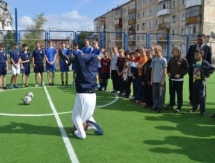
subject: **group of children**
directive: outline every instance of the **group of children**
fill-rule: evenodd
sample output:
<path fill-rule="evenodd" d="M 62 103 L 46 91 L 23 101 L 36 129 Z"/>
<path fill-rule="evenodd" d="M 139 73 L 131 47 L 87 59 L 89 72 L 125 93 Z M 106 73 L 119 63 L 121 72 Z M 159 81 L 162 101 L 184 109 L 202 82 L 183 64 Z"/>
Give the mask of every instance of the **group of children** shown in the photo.
<path fill-rule="evenodd" d="M 131 101 L 150 109 L 153 111 L 162 112 L 164 108 L 166 88 L 166 74 L 169 78 L 169 89 L 170 101 L 166 108 L 171 109 L 176 105 L 175 98 L 175 94 L 177 94 L 177 107 L 173 110 L 176 112 L 180 112 L 183 104 L 183 85 L 184 77 L 188 72 L 189 67 L 186 59 L 181 56 L 181 47 L 173 47 L 172 56 L 168 63 L 166 59 L 162 56 L 162 48 L 159 44 L 147 50 L 145 48 L 137 49 L 133 52 L 125 52 L 124 49 L 119 49 L 116 47 L 112 47 L 110 54 L 103 47 L 99 48 L 97 40 L 93 42 L 93 48 L 89 44 L 89 40 L 85 40 L 85 47 L 80 51 L 77 43 L 74 45 L 74 49 L 71 51 L 66 47 L 65 43 L 61 43 L 61 49 L 63 53 L 69 56 L 72 55 L 77 55 L 93 53 L 98 56 L 98 70 L 96 80 L 98 91 L 107 90 L 108 81 L 111 77 L 113 88 L 111 92 L 123 96 L 124 99 L 128 99 L 133 91 L 133 95 Z M 41 75 L 41 85 L 44 85 L 44 79 L 43 74 L 45 66 L 46 68 L 49 85 L 54 85 L 57 52 L 50 40 L 49 47 L 44 50 L 40 48 L 40 42 L 35 42 L 35 49 L 32 54 L 32 63 L 27 44 L 22 45 L 22 50 L 19 54 L 18 44 L 14 42 L 14 48 L 10 52 L 10 63 L 12 66 L 12 75 L 10 88 L 18 88 L 17 82 L 18 76 L 21 70 L 23 87 L 28 87 L 28 83 L 30 71 L 30 62 L 34 68 L 36 85 L 35 87 L 39 86 L 38 76 Z M 200 103 L 200 115 L 204 117 L 205 109 L 205 87 L 201 86 L 206 84 L 205 79 L 213 73 L 214 69 L 210 64 L 202 59 L 205 51 L 196 50 L 194 55 L 195 59 L 193 63 L 194 67 L 193 78 L 195 90 L 193 96 L 195 103 L 190 111 L 191 112 L 195 111 Z M 8 68 L 7 56 L 3 49 L 3 45 L 0 45 L 0 91 L 7 89 L 6 84 L 6 76 Z M 63 85 L 68 85 L 68 77 L 69 67 L 64 64 L 64 62 L 60 61 L 61 80 Z M 204 75 L 203 67 L 209 67 L 210 71 L 209 75 Z M 75 64 L 72 64 L 73 76 L 73 84 L 75 84 Z"/>
<path fill-rule="evenodd" d="M 159 44 L 158 46 L 152 47 L 148 50 L 144 48 L 138 49 L 131 53 L 127 52 L 124 53 L 124 49 L 117 51 L 117 47 L 113 47 L 112 50 L 110 69 L 111 69 L 111 77 L 113 84 L 113 89 L 110 93 L 115 93 L 122 96 L 127 100 L 132 91 L 134 96 L 131 99 L 131 101 L 150 109 L 153 111 L 161 112 L 165 109 L 170 109 L 176 112 L 180 112 L 182 108 L 183 104 L 183 86 L 184 76 L 188 73 L 189 67 L 187 60 L 181 56 L 181 47 L 173 47 L 172 52 L 172 56 L 168 62 L 162 55 L 162 48 Z M 200 116 L 205 116 L 205 86 L 206 84 L 205 79 L 209 77 L 214 71 L 214 67 L 210 64 L 207 61 L 203 60 L 204 52 L 203 50 L 196 50 L 194 54 L 194 58 L 193 65 L 195 68 L 193 72 L 193 78 L 195 91 L 193 93 L 193 98 L 195 102 L 192 107 L 194 107 L 188 112 L 195 112 L 200 104 Z M 170 100 L 168 105 L 164 106 L 165 102 L 166 84 L 166 74 L 169 78 L 169 92 Z M 174 106 L 176 105 L 175 93 L 177 96 L 177 106 L 174 110 Z M 133 83 L 133 91 L 131 89 L 131 83 Z"/>

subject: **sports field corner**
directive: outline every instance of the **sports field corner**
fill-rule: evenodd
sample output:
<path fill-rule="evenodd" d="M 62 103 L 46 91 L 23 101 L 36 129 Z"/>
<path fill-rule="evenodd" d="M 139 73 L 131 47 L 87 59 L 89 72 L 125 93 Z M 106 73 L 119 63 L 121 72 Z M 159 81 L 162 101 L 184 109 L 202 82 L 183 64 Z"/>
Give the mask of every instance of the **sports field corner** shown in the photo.
<path fill-rule="evenodd" d="M 181 113 L 174 113 L 166 110 L 162 113 L 153 112 L 129 101 L 108 92 L 97 92 L 97 108 L 93 116 L 105 132 L 103 136 L 95 135 L 93 131 L 87 131 L 87 138 L 83 140 L 78 139 L 72 134 L 71 129 L 73 125 L 71 121 L 72 108 L 74 103 L 75 95 L 75 88 L 71 86 L 64 87 L 59 85 L 34 88 L 34 80 L 32 74 L 29 88 L 23 88 L 7 90 L 0 93 L 1 104 L 0 111 L 0 138 L 1 142 L 0 151 L 0 163 L 68 163 L 72 162 L 89 163 L 99 163 L 103 162 L 107 163 L 132 162 L 138 163 L 173 162 L 184 162 L 188 163 L 199 162 L 204 163 L 215 162 L 214 148 L 215 140 L 215 119 L 209 116 L 215 112 L 214 91 L 214 75 L 207 82 L 207 102 L 206 117 L 201 117 L 196 113 L 188 113 L 189 108 L 188 105 L 188 82 L 186 77 L 184 83 L 184 105 Z M 23 105 L 22 99 L 29 90 L 34 93 L 33 102 L 29 105 Z M 58 73 L 56 76 L 56 84 L 60 83 L 60 77 Z M 168 92 L 166 92 L 166 105 L 168 102 Z M 109 81 L 109 90 L 112 87 Z"/>

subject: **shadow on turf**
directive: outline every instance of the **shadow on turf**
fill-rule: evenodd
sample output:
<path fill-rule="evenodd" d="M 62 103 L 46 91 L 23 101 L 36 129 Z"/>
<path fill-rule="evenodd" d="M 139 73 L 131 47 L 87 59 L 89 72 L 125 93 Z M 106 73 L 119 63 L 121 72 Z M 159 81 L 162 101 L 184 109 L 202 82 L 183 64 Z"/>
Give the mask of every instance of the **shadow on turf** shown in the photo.
<path fill-rule="evenodd" d="M 182 133 L 187 136 L 170 136 L 164 137 L 164 140 L 145 140 L 143 144 L 147 144 L 151 145 L 150 151 L 159 154 L 159 153 L 168 154 L 172 154 L 170 153 L 185 155 L 194 161 L 203 162 L 215 162 L 215 158 L 214 154 L 210 152 L 212 148 L 214 150 L 215 139 L 210 137 L 215 135 L 215 119 L 207 117 L 201 118 L 198 114 L 189 114 L 184 113 L 176 115 L 170 114 L 163 114 L 159 116 L 155 117 L 146 116 L 146 121 L 155 121 L 159 123 L 166 122 L 170 122 L 176 124 L 171 126 L 158 126 L 155 128 L 164 132 L 169 132 L 169 133 L 173 132 L 176 135 L 177 131 Z M 164 147 L 170 145 L 174 146 L 174 148 Z M 159 139 L 162 139 L 161 135 L 158 135 Z M 156 147 L 160 145 L 162 147 Z"/>
<path fill-rule="evenodd" d="M 38 126 L 29 124 L 13 122 L 10 122 L 10 124 L 3 126 L 0 127 L 0 134 L 27 134 L 32 135 L 30 134 L 42 135 L 46 135 L 57 136 L 62 137 L 59 130 L 59 127 L 43 126 Z M 72 132 L 72 127 L 64 127 L 65 130 L 69 138 L 73 138 L 78 139 Z M 94 135 L 93 131 L 87 131 L 87 135 L 90 136 L 100 136 L 95 134 Z"/>

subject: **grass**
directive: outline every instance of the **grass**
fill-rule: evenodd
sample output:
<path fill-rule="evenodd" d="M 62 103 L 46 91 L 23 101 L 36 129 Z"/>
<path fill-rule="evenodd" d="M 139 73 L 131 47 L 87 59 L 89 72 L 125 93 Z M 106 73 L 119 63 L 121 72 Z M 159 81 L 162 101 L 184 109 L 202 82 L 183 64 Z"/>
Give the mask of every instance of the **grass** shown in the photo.
<path fill-rule="evenodd" d="M 128 163 L 132 162 L 139 163 L 155 163 L 159 162 L 172 163 L 179 163 L 183 162 L 188 163 L 199 162 L 204 163 L 215 162 L 214 148 L 215 140 L 215 119 L 208 117 L 215 112 L 214 105 L 215 105 L 213 92 L 214 90 L 215 78 L 213 75 L 207 82 L 207 106 L 205 118 L 199 117 L 198 113 L 191 114 L 187 112 L 190 108 L 187 106 L 188 102 L 188 82 L 186 77 L 184 84 L 184 105 L 181 113 L 174 113 L 167 111 L 160 114 L 151 111 L 121 98 L 114 104 L 104 107 L 95 110 L 94 117 L 105 132 L 105 136 L 97 136 L 91 131 L 87 131 L 87 138 L 84 140 L 77 139 L 71 132 L 71 126 L 73 126 L 71 119 L 71 114 L 65 114 L 59 115 L 73 147 L 78 158 L 81 163 L 99 163 L 103 162 L 108 163 Z M 1 142 L 0 151 L 0 163 L 21 163 L 25 162 L 34 163 L 71 163 L 54 116 L 32 117 L 0 116 L 0 138 Z M 31 87 L 27 89 L 22 89 L 0 92 L 0 112 L 14 114 L 48 114 L 52 113 L 50 106 L 43 88 L 35 88 Z M 58 112 L 67 112 L 72 111 L 75 97 L 75 87 L 64 87 L 57 85 L 54 87 L 47 87 L 48 91 L 55 106 Z M 115 96 L 107 92 L 97 92 L 97 107 L 108 103 L 114 100 Z M 27 91 L 32 91 L 35 96 L 32 104 L 28 106 L 22 105 L 22 99 Z M 59 74 L 56 75 L 56 83 L 60 83 Z M 34 85 L 33 75 L 32 73 L 30 83 Z M 168 103 L 168 89 L 166 95 L 166 103 Z M 108 88 L 111 89 L 111 83 Z M 10 76 L 8 74 L 8 82 Z"/>

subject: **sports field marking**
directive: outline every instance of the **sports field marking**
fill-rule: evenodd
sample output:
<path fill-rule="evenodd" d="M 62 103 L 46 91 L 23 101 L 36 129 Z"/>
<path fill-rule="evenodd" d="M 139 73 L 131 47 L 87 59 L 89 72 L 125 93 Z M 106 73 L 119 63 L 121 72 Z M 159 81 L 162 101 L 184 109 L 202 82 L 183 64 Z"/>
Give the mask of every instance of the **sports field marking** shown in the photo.
<path fill-rule="evenodd" d="M 41 114 L 14 114 L 4 113 L 0 113 L 0 116 L 4 116 L 17 117 L 40 117 L 49 116 L 53 116 L 54 114 L 55 113 Z M 106 107 L 115 103 L 116 103 L 119 98 L 119 96 L 115 94 L 115 99 L 112 101 L 104 105 L 98 106 L 97 107 L 97 108 L 101 108 Z M 58 112 L 58 115 L 69 114 L 73 112 L 71 111 L 67 111 L 69 112 Z M 6 91 L 21 90 L 23 89 L 13 89 L 11 90 L 6 90 Z M 38 88 L 44 88 L 42 87 L 37 87 Z M 25 89 L 29 89 L 27 88 L 22 88 Z M 36 87 L 32 87 L 32 88 L 36 88 Z"/>
<path fill-rule="evenodd" d="M 56 109 L 54 105 L 47 89 L 45 85 L 44 88 L 44 89 L 48 100 L 51 108 L 53 112 L 59 128 L 62 136 L 62 138 L 66 147 L 68 153 L 71 161 L 73 163 L 79 163 L 78 159 L 75 153 L 71 143 L 66 132 L 62 123 Z"/>

